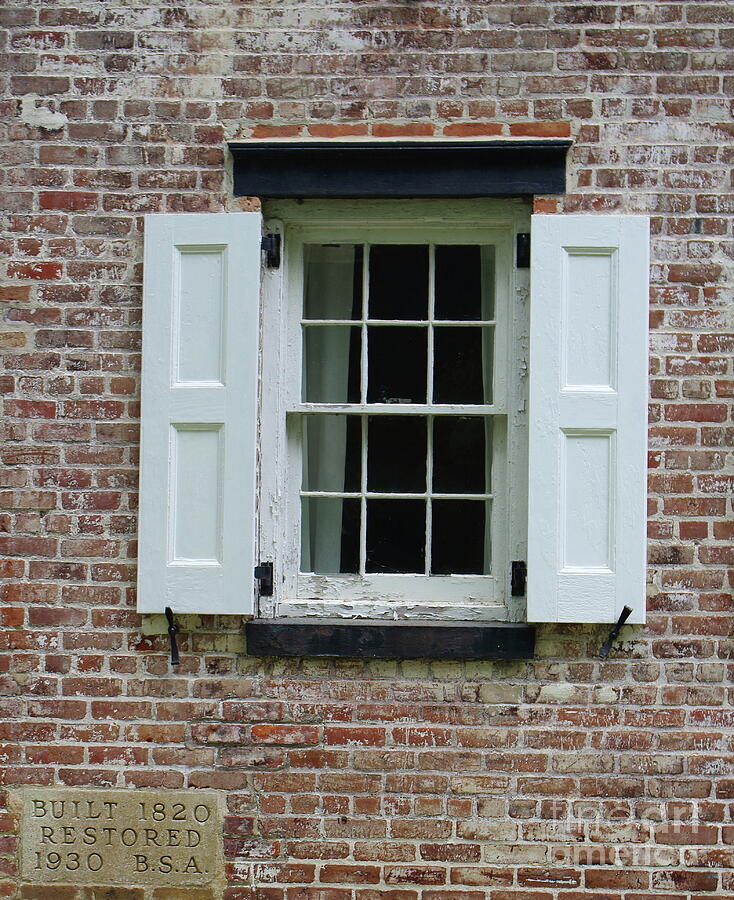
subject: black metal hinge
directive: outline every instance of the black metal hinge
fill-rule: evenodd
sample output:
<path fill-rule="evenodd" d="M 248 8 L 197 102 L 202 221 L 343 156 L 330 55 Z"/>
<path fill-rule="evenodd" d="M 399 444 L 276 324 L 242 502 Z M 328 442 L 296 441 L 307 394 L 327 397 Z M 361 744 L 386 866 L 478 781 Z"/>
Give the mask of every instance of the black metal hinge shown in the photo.
<path fill-rule="evenodd" d="M 260 585 L 259 592 L 261 596 L 273 596 L 273 562 L 262 562 L 254 568 L 254 578 L 260 581 Z"/>
<path fill-rule="evenodd" d="M 281 262 L 281 235 L 278 233 L 271 233 L 262 235 L 261 248 L 264 254 L 266 268 L 280 268 Z"/>
<path fill-rule="evenodd" d="M 530 268 L 530 233 L 518 233 L 516 236 L 516 268 Z"/>
<path fill-rule="evenodd" d="M 525 561 L 513 561 L 511 565 L 511 594 L 513 597 L 524 596 L 526 592 L 527 565 Z"/>

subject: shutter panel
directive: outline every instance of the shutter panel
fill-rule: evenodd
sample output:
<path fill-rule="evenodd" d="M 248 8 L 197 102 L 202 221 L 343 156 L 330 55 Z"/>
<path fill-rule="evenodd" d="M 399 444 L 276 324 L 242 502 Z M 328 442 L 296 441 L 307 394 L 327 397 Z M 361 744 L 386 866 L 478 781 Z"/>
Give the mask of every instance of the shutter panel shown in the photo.
<path fill-rule="evenodd" d="M 533 216 L 531 273 L 528 588 L 528 620 L 544 622 L 614 622 L 625 604 L 634 609 L 629 621 L 640 624 L 645 619 L 648 321 L 648 220 L 644 216 Z"/>
<path fill-rule="evenodd" d="M 254 580 L 257 394 L 261 220 L 259 212 L 258 213 L 146 215 L 144 276 L 138 606 L 140 612 L 160 612 L 167 606 L 180 613 L 244 614 L 253 612 Z"/>

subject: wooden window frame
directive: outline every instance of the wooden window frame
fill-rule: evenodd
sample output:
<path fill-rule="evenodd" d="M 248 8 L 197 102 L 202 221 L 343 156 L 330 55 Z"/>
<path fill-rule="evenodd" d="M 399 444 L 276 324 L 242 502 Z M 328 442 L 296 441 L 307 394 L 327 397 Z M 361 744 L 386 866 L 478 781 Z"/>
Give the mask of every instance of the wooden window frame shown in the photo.
<path fill-rule="evenodd" d="M 510 597 L 510 560 L 525 557 L 527 448 L 525 374 L 527 364 L 521 348 L 527 346 L 528 272 L 515 266 L 515 235 L 529 228 L 530 205 L 520 200 L 463 200 L 361 201 L 271 202 L 265 205 L 266 231 L 279 231 L 285 236 L 282 268 L 268 273 L 263 282 L 263 348 L 261 383 L 261 451 L 260 455 L 259 558 L 274 561 L 275 580 L 273 597 L 260 597 L 259 615 L 278 619 L 346 617 L 351 618 L 452 621 L 523 621 L 522 598 Z M 494 447 L 505 448 L 507 458 L 495 457 L 497 494 L 493 518 L 493 563 L 491 576 L 372 576 L 299 576 L 299 533 L 300 443 L 293 433 L 301 427 L 294 412 L 304 407 L 300 404 L 300 311 L 302 303 L 302 246 L 311 241 L 336 239 L 397 242 L 493 243 L 498 249 L 497 283 L 501 283 L 503 296 L 497 310 L 495 378 L 499 381 L 495 407 L 498 436 Z"/>

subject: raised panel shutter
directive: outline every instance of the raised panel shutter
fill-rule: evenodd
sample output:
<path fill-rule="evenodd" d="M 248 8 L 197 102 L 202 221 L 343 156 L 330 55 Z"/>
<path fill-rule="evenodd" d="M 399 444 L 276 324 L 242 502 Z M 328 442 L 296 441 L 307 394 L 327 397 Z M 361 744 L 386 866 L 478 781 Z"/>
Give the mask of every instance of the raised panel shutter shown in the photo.
<path fill-rule="evenodd" d="M 615 622 L 625 604 L 633 609 L 629 622 L 645 622 L 647 400 L 649 227 L 647 218 L 633 216 L 551 215 L 532 217 L 529 442 L 528 620 L 543 622 Z"/>
<path fill-rule="evenodd" d="M 253 610 L 259 305 L 261 219 L 260 213 L 150 215 L 145 218 L 141 459 L 139 537 L 138 611 L 159 613 L 167 606 L 180 613 L 243 614 Z"/>

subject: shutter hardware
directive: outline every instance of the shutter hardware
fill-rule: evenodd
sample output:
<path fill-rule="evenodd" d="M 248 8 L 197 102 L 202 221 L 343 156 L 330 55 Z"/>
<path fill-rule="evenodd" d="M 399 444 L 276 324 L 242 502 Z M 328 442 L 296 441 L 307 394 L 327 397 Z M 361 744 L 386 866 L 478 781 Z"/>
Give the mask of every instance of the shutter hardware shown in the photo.
<path fill-rule="evenodd" d="M 517 233 L 516 238 L 516 267 L 519 269 L 526 269 L 530 267 L 530 233 Z"/>
<path fill-rule="evenodd" d="M 280 268 L 281 262 L 281 235 L 278 233 L 270 233 L 262 235 L 261 248 L 265 257 L 265 264 L 267 268 Z"/>
<path fill-rule="evenodd" d="M 273 596 L 273 562 L 261 562 L 254 570 L 254 578 L 260 581 L 260 586 L 259 590 L 260 596 Z"/>
<path fill-rule="evenodd" d="M 526 587 L 527 565 L 525 561 L 513 561 L 511 565 L 511 596 L 515 597 L 520 596 L 524 596 L 526 592 Z"/>
<path fill-rule="evenodd" d="M 613 644 L 620 632 L 627 619 L 631 615 L 632 610 L 629 606 L 625 605 L 620 615 L 618 620 L 612 629 L 606 641 L 599 652 L 599 658 L 603 660 L 607 658 Z"/>
<path fill-rule="evenodd" d="M 165 615 L 168 622 L 168 631 L 171 655 L 171 664 L 175 666 L 179 665 L 179 653 L 177 643 L 176 635 L 179 629 L 173 618 L 173 612 L 171 608 L 167 606 L 165 609 Z"/>

